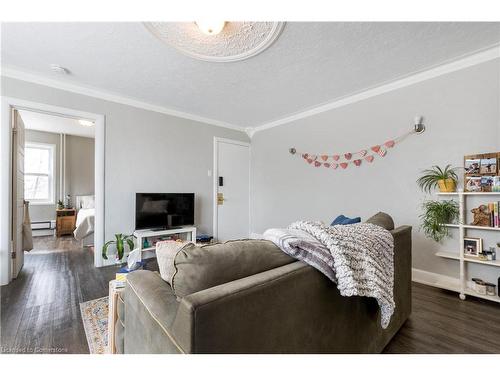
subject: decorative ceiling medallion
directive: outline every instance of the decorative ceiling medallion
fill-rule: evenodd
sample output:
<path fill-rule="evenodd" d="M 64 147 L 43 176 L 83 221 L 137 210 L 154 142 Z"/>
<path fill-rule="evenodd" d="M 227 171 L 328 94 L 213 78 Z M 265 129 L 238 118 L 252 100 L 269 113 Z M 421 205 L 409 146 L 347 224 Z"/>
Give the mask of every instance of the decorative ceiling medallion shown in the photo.
<path fill-rule="evenodd" d="M 143 24 L 150 32 L 162 41 L 174 47 L 183 53 L 191 57 L 205 61 L 216 62 L 231 62 L 243 60 L 259 54 L 270 46 L 279 36 L 284 26 L 284 22 L 227 22 L 221 32 L 216 35 L 207 35 L 201 32 L 194 22 L 148 22 Z"/>

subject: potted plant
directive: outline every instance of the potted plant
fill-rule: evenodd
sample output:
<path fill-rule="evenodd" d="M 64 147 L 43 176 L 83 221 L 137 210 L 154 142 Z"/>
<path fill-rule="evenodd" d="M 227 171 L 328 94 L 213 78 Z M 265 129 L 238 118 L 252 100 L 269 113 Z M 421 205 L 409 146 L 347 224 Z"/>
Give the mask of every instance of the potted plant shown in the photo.
<path fill-rule="evenodd" d="M 428 201 L 423 204 L 424 212 L 419 216 L 422 220 L 422 228 L 426 236 L 440 243 L 444 238 L 449 236 L 449 231 L 446 225 L 447 224 L 455 222 L 459 216 L 459 204 L 453 200 L 445 200 L 443 201 Z"/>
<path fill-rule="evenodd" d="M 61 210 L 64 209 L 64 205 L 62 200 L 58 200 L 57 205 L 57 209 Z"/>
<path fill-rule="evenodd" d="M 107 254 L 108 248 L 111 244 L 115 244 L 117 251 L 117 258 L 116 256 L 117 261 L 121 261 L 124 255 L 125 243 L 128 245 L 130 252 L 134 247 L 134 243 L 132 239 L 134 237 L 131 235 L 125 235 L 120 233 L 115 235 L 115 240 L 112 240 L 105 243 L 102 249 L 102 257 L 107 260 L 108 259 Z"/>
<path fill-rule="evenodd" d="M 452 192 L 456 191 L 456 186 L 458 181 L 458 177 L 456 173 L 457 168 L 450 167 L 452 165 L 448 165 L 443 169 L 438 166 L 434 166 L 430 169 L 427 169 L 422 172 L 422 176 L 417 180 L 417 183 L 422 190 L 429 193 L 432 192 L 430 191 L 438 185 L 440 192 Z"/>

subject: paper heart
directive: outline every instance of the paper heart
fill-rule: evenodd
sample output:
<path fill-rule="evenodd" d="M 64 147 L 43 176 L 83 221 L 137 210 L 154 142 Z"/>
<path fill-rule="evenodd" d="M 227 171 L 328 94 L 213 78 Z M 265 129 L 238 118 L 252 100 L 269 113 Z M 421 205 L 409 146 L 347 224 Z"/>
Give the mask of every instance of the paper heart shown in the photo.
<path fill-rule="evenodd" d="M 362 150 L 357 153 L 362 157 L 363 157 L 367 154 L 367 150 Z"/>
<path fill-rule="evenodd" d="M 323 163 L 323 166 L 327 168 L 331 167 L 330 166 L 330 163 Z"/>
<path fill-rule="evenodd" d="M 366 156 L 364 159 L 367 161 L 371 163 L 374 159 L 374 156 L 372 155 L 368 155 L 370 156 Z"/>
<path fill-rule="evenodd" d="M 315 168 L 316 167 L 322 166 L 320 165 L 323 164 L 317 161 L 315 161 L 314 164 Z"/>
<path fill-rule="evenodd" d="M 308 158 L 307 161 L 310 165 L 313 161 L 312 159 Z"/>
<path fill-rule="evenodd" d="M 302 156 L 304 159 L 308 159 L 309 155 L 306 153 L 304 154 L 302 154 Z"/>
<path fill-rule="evenodd" d="M 346 169 L 348 165 L 348 163 L 340 163 L 340 165 L 342 169 Z"/>
<path fill-rule="evenodd" d="M 352 155 L 351 153 L 348 153 L 344 154 L 344 156 L 346 160 L 350 160 L 352 156 Z"/>
<path fill-rule="evenodd" d="M 334 155 L 332 156 L 333 160 L 338 161 L 340 157 L 339 155 Z"/>
<path fill-rule="evenodd" d="M 328 159 L 328 155 L 321 155 L 321 159 L 324 161 L 326 161 Z"/>
<path fill-rule="evenodd" d="M 333 163 L 332 165 L 331 163 L 331 168 L 336 169 L 338 168 L 338 164 Z"/>
<path fill-rule="evenodd" d="M 395 141 L 394 140 L 390 140 L 386 142 L 385 141 L 384 145 L 389 148 L 391 148 L 395 145 Z"/>
<path fill-rule="evenodd" d="M 380 146 L 378 145 L 374 146 L 372 146 L 371 149 L 372 150 L 375 152 L 378 152 L 380 150 Z"/>
<path fill-rule="evenodd" d="M 386 150 L 381 148 L 378 152 L 379 155 L 383 157 L 385 156 L 387 151 Z"/>
<path fill-rule="evenodd" d="M 359 167 L 360 166 L 362 161 L 359 159 L 355 160 L 352 162 L 357 166 Z"/>

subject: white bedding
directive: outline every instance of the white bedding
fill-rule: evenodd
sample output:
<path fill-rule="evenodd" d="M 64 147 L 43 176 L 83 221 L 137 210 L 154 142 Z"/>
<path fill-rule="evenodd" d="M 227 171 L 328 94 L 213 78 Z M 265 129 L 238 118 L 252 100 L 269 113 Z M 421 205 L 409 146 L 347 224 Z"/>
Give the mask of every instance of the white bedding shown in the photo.
<path fill-rule="evenodd" d="M 74 231 L 74 236 L 76 240 L 81 240 L 94 232 L 94 225 L 95 209 L 93 208 L 85 209 L 83 208 L 78 211 L 76 222 L 76 228 Z"/>

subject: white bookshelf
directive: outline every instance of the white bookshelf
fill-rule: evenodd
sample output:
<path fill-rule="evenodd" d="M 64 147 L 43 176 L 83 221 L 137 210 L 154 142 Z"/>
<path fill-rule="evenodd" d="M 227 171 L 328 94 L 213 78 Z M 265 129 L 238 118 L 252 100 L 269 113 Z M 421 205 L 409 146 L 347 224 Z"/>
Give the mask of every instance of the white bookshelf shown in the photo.
<path fill-rule="evenodd" d="M 466 268 L 468 264 L 480 264 L 489 267 L 500 267 L 500 259 L 492 261 L 482 260 L 465 256 L 463 249 L 464 238 L 466 235 L 467 231 L 500 231 L 500 228 L 479 226 L 464 224 L 466 221 L 466 198 L 469 196 L 478 196 L 490 198 L 494 196 L 500 197 L 500 192 L 454 192 L 452 193 L 438 193 L 438 196 L 446 196 L 458 198 L 459 208 L 459 224 L 447 224 L 446 226 L 450 228 L 456 228 L 459 232 L 459 238 L 458 251 L 438 251 L 435 255 L 441 258 L 458 261 L 460 269 L 459 284 L 458 288 L 455 286 L 448 288 L 444 288 L 454 291 L 458 291 L 461 299 L 464 300 L 467 295 L 476 297 L 500 303 L 500 297 L 480 294 L 472 289 L 472 281 L 467 280 L 466 275 L 467 275 Z M 496 288 L 500 287 L 498 284 Z"/>

